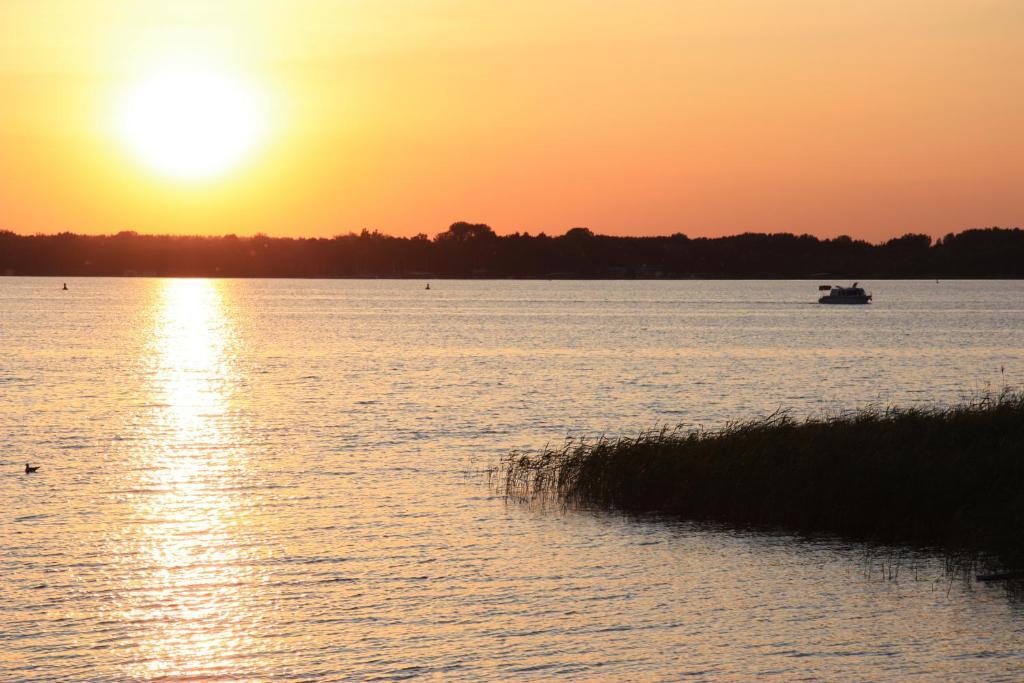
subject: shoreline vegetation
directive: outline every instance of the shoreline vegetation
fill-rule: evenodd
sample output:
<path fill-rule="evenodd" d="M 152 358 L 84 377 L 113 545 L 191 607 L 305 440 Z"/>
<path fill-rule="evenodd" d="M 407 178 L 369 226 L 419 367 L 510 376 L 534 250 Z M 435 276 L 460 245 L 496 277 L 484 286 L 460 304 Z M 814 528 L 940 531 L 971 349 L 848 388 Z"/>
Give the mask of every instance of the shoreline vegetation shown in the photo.
<path fill-rule="evenodd" d="M 652 514 L 752 528 L 773 529 L 812 534 L 825 533 L 865 541 L 939 548 L 955 557 L 985 558 L 981 565 L 1013 570 L 1015 579 L 1024 562 L 1024 392 L 1005 390 L 997 394 L 986 394 L 950 407 L 914 408 L 872 408 L 798 420 L 785 411 L 745 421 L 733 422 L 716 431 L 664 428 L 628 438 L 568 439 L 563 445 L 533 453 L 511 452 L 489 473 L 493 485 L 508 498 L 524 501 L 557 502 L 566 507 L 615 511 L 630 514 Z"/>
<path fill-rule="evenodd" d="M 560 235 L 517 233 L 499 236 L 488 225 L 458 222 L 431 238 L 422 233 L 407 239 L 365 230 L 329 238 L 274 238 L 259 234 L 251 237 L 142 235 L 131 231 L 108 235 L 79 235 L 71 233 L 23 235 L 0 229 L 0 275 L 81 277 L 98 276 L 320 278 L 439 278 L 610 279 L 784 278 L 788 279 L 945 278 L 1024 278 L 1024 230 L 996 228 L 966 230 L 934 241 L 926 234 L 909 234 L 877 244 L 842 236 L 826 240 L 809 235 L 748 233 L 719 238 L 691 238 L 681 233 L 655 237 L 622 237 L 598 235 L 581 226 Z"/>

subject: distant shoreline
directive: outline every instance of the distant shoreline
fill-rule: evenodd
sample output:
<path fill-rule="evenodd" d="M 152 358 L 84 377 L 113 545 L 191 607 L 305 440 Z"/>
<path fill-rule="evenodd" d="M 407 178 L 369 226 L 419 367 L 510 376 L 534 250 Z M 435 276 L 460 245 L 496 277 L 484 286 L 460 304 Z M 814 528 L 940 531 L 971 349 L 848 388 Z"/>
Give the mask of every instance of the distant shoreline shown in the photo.
<path fill-rule="evenodd" d="M 70 233 L 24 236 L 0 229 L 0 275 L 72 277 L 240 277 L 316 279 L 462 279 L 615 280 L 818 279 L 825 281 L 883 279 L 1024 279 L 1024 230 L 996 228 L 966 230 L 934 241 L 926 235 L 910 234 L 877 245 L 847 237 L 822 240 L 809 235 L 748 233 L 722 238 L 690 238 L 682 234 L 665 237 L 617 237 L 598 235 L 585 228 L 574 228 L 559 236 L 519 234 L 500 236 L 484 224 L 456 223 L 433 237 L 398 238 L 370 231 L 328 238 L 273 238 L 263 235 L 214 237 L 151 235 L 124 232 L 113 235 L 84 236 Z"/>

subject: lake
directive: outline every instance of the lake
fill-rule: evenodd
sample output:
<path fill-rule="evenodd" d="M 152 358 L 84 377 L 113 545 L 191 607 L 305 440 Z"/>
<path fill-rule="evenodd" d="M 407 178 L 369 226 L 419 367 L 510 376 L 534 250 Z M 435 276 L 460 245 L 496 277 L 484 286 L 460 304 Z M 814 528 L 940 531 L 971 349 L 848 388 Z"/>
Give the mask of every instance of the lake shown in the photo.
<path fill-rule="evenodd" d="M 786 408 L 800 415 L 878 405 L 951 403 L 982 390 L 1024 386 L 1024 281 L 879 281 L 863 283 L 876 297 L 870 306 L 817 306 L 817 281 L 447 281 L 384 280 L 254 280 L 82 279 L 24 278 L 0 279 L 0 680 L 165 680 L 626 679 L 960 679 L 1019 680 L 1024 674 L 1024 605 L 1003 587 L 948 577 L 940 554 L 844 542 L 508 503 L 490 489 L 481 471 L 511 449 L 536 449 L 570 435 L 627 434 L 664 424 L 712 427 Z M 41 466 L 35 475 L 22 474 L 26 460 Z"/>

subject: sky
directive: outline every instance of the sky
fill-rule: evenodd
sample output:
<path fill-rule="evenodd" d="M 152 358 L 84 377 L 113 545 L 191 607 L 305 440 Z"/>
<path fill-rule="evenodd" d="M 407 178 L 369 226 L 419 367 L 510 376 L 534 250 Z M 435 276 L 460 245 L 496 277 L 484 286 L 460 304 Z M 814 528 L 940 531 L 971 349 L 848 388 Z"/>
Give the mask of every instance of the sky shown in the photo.
<path fill-rule="evenodd" d="M 1024 225 L 1024 3 L 1019 0 L 516 0 L 230 1 L 0 0 L 0 228 L 17 232 L 144 233 L 328 236 L 371 228 L 394 235 L 435 234 L 456 220 L 487 223 L 501 234 L 518 231 L 558 233 L 579 225 L 603 234 L 712 236 L 752 231 L 845 235 L 877 241 L 915 231 L 937 236 L 967 228 Z"/>

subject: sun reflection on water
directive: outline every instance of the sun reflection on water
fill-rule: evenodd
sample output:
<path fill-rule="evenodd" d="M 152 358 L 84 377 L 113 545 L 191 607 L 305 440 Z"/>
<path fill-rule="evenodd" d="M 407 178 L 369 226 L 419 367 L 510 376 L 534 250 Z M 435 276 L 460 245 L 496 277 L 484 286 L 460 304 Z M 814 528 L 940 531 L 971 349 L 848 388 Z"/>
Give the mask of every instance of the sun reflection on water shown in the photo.
<path fill-rule="evenodd" d="M 201 445 L 211 447 L 223 445 L 222 420 L 226 407 L 225 385 L 230 378 L 227 355 L 230 331 L 222 309 L 221 295 L 215 283 L 205 280 L 172 280 L 164 285 L 161 314 L 154 328 L 153 344 L 157 361 L 157 384 L 167 409 L 164 415 L 167 430 L 173 434 L 178 445 Z"/>
<path fill-rule="evenodd" d="M 151 367 L 145 397 L 149 410 L 140 422 L 133 447 L 130 490 L 131 519 L 124 529 L 122 552 L 128 548 L 139 570 L 122 605 L 124 619 L 145 623 L 135 659 L 138 677 L 174 675 L 209 676 L 232 672 L 245 638 L 241 606 L 252 578 L 244 548 L 246 504 L 243 495 L 246 453 L 240 444 L 233 412 L 233 392 L 237 382 L 232 366 L 234 333 L 219 283 L 207 280 L 164 280 L 155 301 L 149 346 Z"/>

